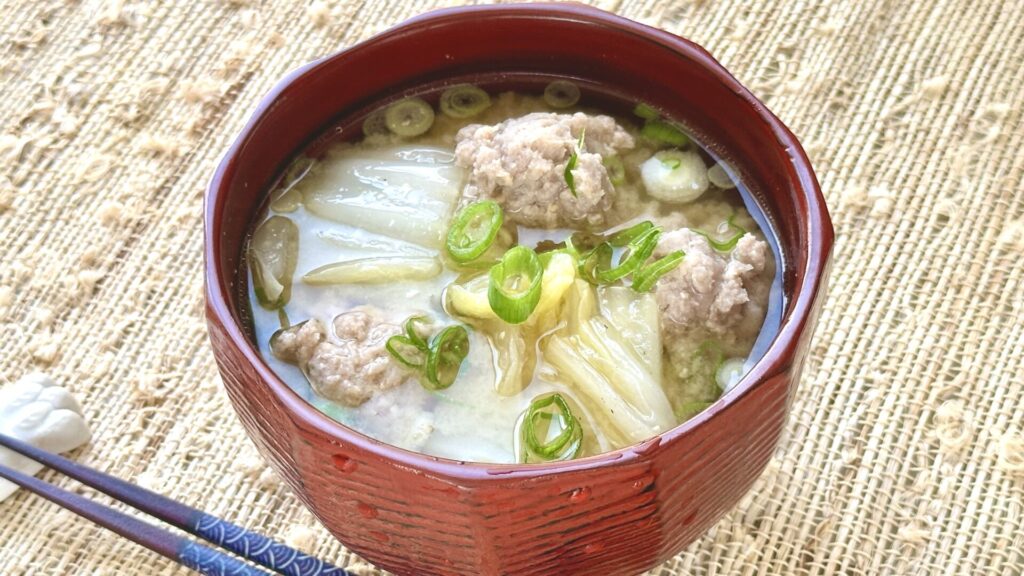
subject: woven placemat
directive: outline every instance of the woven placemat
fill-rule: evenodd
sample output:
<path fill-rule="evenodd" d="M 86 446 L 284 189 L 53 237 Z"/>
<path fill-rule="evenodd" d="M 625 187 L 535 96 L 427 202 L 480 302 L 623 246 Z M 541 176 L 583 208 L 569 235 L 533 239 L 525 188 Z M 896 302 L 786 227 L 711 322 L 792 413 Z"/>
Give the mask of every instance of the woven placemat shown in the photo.
<path fill-rule="evenodd" d="M 788 2 L 624 0 L 597 5 L 686 36 L 706 46 L 794 130 L 814 162 L 835 220 L 837 239 L 830 294 L 782 443 L 754 490 L 707 535 L 652 574 L 1023 574 L 1024 565 L 1024 11 L 1015 0 L 927 2 Z M 69 386 L 82 401 L 95 433 L 94 443 L 75 454 L 79 460 L 266 533 L 364 574 L 376 572 L 330 538 L 257 456 L 221 389 L 207 340 L 202 312 L 201 207 L 204 188 L 221 154 L 262 95 L 289 69 L 368 36 L 441 2 L 218 0 L 161 3 L 141 0 L 0 0 L 0 384 L 41 368 Z M 22 493 L 0 505 L 0 574 L 183 574 L 185 570 L 39 499 Z"/>

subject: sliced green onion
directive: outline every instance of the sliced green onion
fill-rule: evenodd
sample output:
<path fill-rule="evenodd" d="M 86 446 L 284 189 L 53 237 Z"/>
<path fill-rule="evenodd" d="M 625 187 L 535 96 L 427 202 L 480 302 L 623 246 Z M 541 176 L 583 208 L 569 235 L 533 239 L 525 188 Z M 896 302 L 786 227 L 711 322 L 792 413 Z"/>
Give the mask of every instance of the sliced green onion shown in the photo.
<path fill-rule="evenodd" d="M 729 252 L 734 249 L 738 242 L 747 232 L 744 228 L 734 223 L 736 215 L 734 212 L 724 224 L 726 225 L 726 231 L 731 230 L 735 231 L 733 235 L 724 241 L 717 240 L 707 233 L 699 230 L 694 230 L 694 232 L 706 238 L 711 246 L 717 251 L 722 252 Z M 719 230 L 723 226 L 719 225 Z"/>
<path fill-rule="evenodd" d="M 585 232 L 574 232 L 565 243 L 581 255 L 585 255 L 602 243 L 608 242 L 614 247 L 623 247 L 654 227 L 652 221 L 643 221 L 628 228 L 615 232 L 610 235 Z"/>
<path fill-rule="evenodd" d="M 664 166 L 670 170 L 678 169 L 681 165 L 681 160 L 674 158 L 664 158 L 660 160 Z"/>
<path fill-rule="evenodd" d="M 382 135 L 387 135 L 391 132 L 388 127 L 385 117 L 385 109 L 379 108 L 368 115 L 364 120 L 362 126 L 363 135 L 367 137 Z"/>
<path fill-rule="evenodd" d="M 621 279 L 638 269 L 653 253 L 661 234 L 661 228 L 651 228 L 631 241 L 615 266 L 604 269 L 598 269 L 596 276 L 600 284 L 608 284 Z"/>
<path fill-rule="evenodd" d="M 526 411 L 520 426 L 520 438 L 522 450 L 521 461 L 525 463 L 540 461 L 555 461 L 570 460 L 577 457 L 581 452 L 583 440 L 583 432 L 579 421 L 573 414 L 564 398 L 558 392 L 535 398 Z M 558 426 L 556 435 L 550 439 L 552 425 Z"/>
<path fill-rule="evenodd" d="M 439 106 L 441 111 L 448 116 L 460 119 L 471 118 L 491 106 L 491 99 L 487 92 L 475 86 L 467 84 L 450 87 L 441 94 Z"/>
<path fill-rule="evenodd" d="M 612 155 L 602 159 L 602 164 L 605 166 L 609 179 L 614 186 L 619 186 L 625 183 L 626 179 L 626 174 L 623 162 L 620 157 Z"/>
<path fill-rule="evenodd" d="M 408 368 L 417 369 L 423 368 L 427 357 L 426 348 L 420 346 L 406 335 L 394 335 L 389 338 L 385 345 L 388 352 L 400 363 Z"/>
<path fill-rule="evenodd" d="M 673 146 L 683 146 L 689 142 L 689 138 L 678 128 L 667 122 L 655 119 L 647 121 L 641 130 L 641 135 L 656 142 Z"/>
<path fill-rule="evenodd" d="M 592 284 L 600 284 L 601 280 L 599 276 L 602 271 L 610 269 L 614 251 L 612 247 L 608 242 L 603 242 L 585 254 L 581 254 L 581 258 L 578 264 L 578 273 L 583 279 Z"/>
<path fill-rule="evenodd" d="M 299 229 L 291 219 L 281 216 L 273 216 L 259 225 L 253 234 L 248 251 L 250 269 L 252 274 L 254 291 L 260 305 L 269 310 L 273 310 L 283 307 L 290 298 L 292 280 L 297 263 L 299 244 Z"/>
<path fill-rule="evenodd" d="M 649 291 L 660 278 L 680 265 L 685 257 L 685 252 L 678 250 L 641 267 L 633 275 L 631 287 L 636 292 L 641 293 Z"/>
<path fill-rule="evenodd" d="M 554 108 L 562 109 L 570 107 L 576 104 L 580 98 L 580 91 L 577 85 L 571 82 L 562 80 L 556 80 L 547 85 L 544 91 L 544 99 L 547 104 Z"/>
<path fill-rule="evenodd" d="M 654 120 L 658 119 L 660 115 L 658 111 L 649 105 L 641 102 L 636 105 L 633 111 L 635 115 L 646 120 Z"/>
<path fill-rule="evenodd" d="M 425 316 L 413 316 L 406 321 L 404 334 L 391 336 L 387 341 L 385 347 L 393 358 L 403 365 L 419 372 L 421 386 L 431 391 L 437 391 L 450 387 L 458 374 L 463 360 L 467 357 L 470 345 L 466 328 L 460 325 L 447 326 L 431 338 L 429 344 L 417 328 L 416 324 L 426 324 L 430 322 Z"/>
<path fill-rule="evenodd" d="M 504 254 L 500 262 L 492 267 L 489 273 L 488 300 L 493 311 L 500 318 L 511 324 L 519 324 L 526 320 L 536 307 L 541 295 L 541 283 L 543 275 L 543 268 L 536 253 L 529 248 L 520 245 L 514 247 Z"/>
<path fill-rule="evenodd" d="M 624 247 L 654 228 L 654 224 L 650 221 L 644 221 L 630 227 L 619 231 L 611 235 L 608 240 L 613 247 Z"/>
<path fill-rule="evenodd" d="M 566 165 L 563 175 L 566 183 L 574 197 L 577 197 L 577 192 L 575 186 L 574 176 L 572 172 L 575 169 L 578 162 L 578 154 L 583 149 L 585 134 L 585 128 L 581 133 L 581 134 L 576 146 L 571 155 Z"/>
<path fill-rule="evenodd" d="M 567 241 L 566 250 L 578 258 L 578 272 L 582 278 L 593 284 L 608 284 L 623 278 L 641 267 L 654 251 L 661 234 L 662 230 L 649 221 L 644 221 L 609 235 L 605 235 L 582 232 L 574 233 Z M 617 264 L 613 264 L 614 248 L 627 248 Z"/>
<path fill-rule="evenodd" d="M 413 344 L 423 351 L 429 347 L 423 332 L 417 328 L 417 324 L 426 326 L 430 324 L 429 318 L 422 316 L 411 316 L 406 322 L 404 327 L 405 335 L 409 340 Z"/>
<path fill-rule="evenodd" d="M 449 388 L 456 378 L 463 362 L 469 351 L 469 342 L 467 330 L 463 326 L 453 325 L 443 329 L 431 339 L 425 367 L 426 387 L 431 390 L 439 390 Z"/>
<path fill-rule="evenodd" d="M 434 121 L 434 111 L 428 103 L 419 98 L 407 98 L 394 103 L 387 107 L 384 114 L 385 124 L 390 131 L 400 136 L 409 137 L 418 136 L 429 130 Z"/>
<path fill-rule="evenodd" d="M 503 213 L 500 205 L 491 200 L 484 200 L 469 204 L 460 210 L 455 216 L 447 237 L 446 248 L 448 253 L 455 262 L 464 263 L 469 262 L 481 256 L 493 243 L 503 223 Z"/>
<path fill-rule="evenodd" d="M 575 187 L 574 176 L 572 172 L 575 168 L 578 160 L 578 156 L 576 151 L 574 151 L 566 165 L 564 172 L 564 179 L 570 191 L 574 197 L 578 197 L 578 195 Z"/>

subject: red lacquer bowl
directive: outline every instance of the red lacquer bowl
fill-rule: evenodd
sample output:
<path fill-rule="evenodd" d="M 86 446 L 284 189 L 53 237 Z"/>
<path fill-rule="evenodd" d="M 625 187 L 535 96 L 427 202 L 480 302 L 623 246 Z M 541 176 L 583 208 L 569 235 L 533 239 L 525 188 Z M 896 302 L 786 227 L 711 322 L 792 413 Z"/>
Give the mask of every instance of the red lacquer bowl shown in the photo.
<path fill-rule="evenodd" d="M 623 574 L 639 572 L 666 560 L 703 533 L 745 494 L 766 464 L 780 434 L 822 297 L 833 231 L 813 170 L 794 135 L 703 49 L 684 39 L 595 9 L 573 5 L 513 5 L 453 9 L 430 13 L 288 75 L 264 100 L 227 153 L 211 183 L 207 197 L 205 238 L 207 310 L 211 341 L 227 391 L 254 443 L 301 499 L 342 543 L 377 565 L 400 574 Z M 683 119 L 719 153 L 735 158 L 776 227 L 783 256 L 785 304 L 781 329 L 764 357 L 737 387 L 699 416 L 641 445 L 571 462 L 529 466 L 466 464 L 412 453 L 377 442 L 327 418 L 297 396 L 266 366 L 243 328 L 245 288 L 238 274 L 247 231 L 271 182 L 290 157 L 332 123 L 384 97 L 440 80 L 499 72 L 559 75 L 608 86 Z"/>

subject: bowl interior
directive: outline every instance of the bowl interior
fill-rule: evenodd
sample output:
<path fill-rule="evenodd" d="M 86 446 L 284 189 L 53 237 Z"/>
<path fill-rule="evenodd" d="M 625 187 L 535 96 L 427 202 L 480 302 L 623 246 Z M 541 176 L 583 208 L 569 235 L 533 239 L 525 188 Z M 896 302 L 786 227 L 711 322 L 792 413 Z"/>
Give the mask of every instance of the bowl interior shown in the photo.
<path fill-rule="evenodd" d="M 787 363 L 808 315 L 832 234 L 811 168 L 792 134 L 700 47 L 668 34 L 585 7 L 520 5 L 499 8 L 454 10 L 415 20 L 364 43 L 293 72 L 266 97 L 226 157 L 213 181 L 207 207 L 207 289 L 238 326 L 245 326 L 246 293 L 237 273 L 250 223 L 262 205 L 268 187 L 293 156 L 341 119 L 378 105 L 382 100 L 453 79 L 488 78 L 491 82 L 520 75 L 552 75 L 608 87 L 621 98 L 650 103 L 685 123 L 715 154 L 733 162 L 768 216 L 783 258 L 783 290 L 786 295 L 781 328 L 764 358 L 734 393 Z M 464 19 L 465 11 L 479 10 L 482 20 Z M 250 342 L 235 343 L 249 348 L 248 356 L 261 363 Z"/>

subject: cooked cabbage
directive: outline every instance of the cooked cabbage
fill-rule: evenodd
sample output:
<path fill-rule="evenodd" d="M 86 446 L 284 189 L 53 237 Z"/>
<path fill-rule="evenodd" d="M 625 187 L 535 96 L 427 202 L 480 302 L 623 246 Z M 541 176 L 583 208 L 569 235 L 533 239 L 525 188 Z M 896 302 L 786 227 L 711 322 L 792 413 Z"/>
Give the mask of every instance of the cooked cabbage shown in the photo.
<path fill-rule="evenodd" d="M 621 335 L 623 340 L 631 345 L 632 349 L 647 368 L 651 375 L 660 380 L 662 372 L 662 345 L 660 331 L 660 315 L 656 298 L 653 293 L 639 293 L 626 286 L 608 286 L 598 288 L 598 299 L 601 312 Z"/>
<path fill-rule="evenodd" d="M 399 151 L 384 156 L 358 157 L 322 164 L 322 168 L 307 175 L 300 183 L 305 207 L 314 214 L 348 225 L 433 248 L 441 247 L 445 229 L 466 173 L 455 165 L 436 162 L 428 153 L 430 149 L 416 149 L 417 154 Z"/>
<path fill-rule="evenodd" d="M 510 325 L 499 319 L 490 306 L 487 294 L 489 279 L 486 272 L 460 284 L 453 284 L 447 288 L 445 294 L 446 308 L 449 313 L 461 317 L 488 336 L 495 354 L 496 390 L 500 395 L 509 396 L 518 393 L 532 380 L 537 358 L 537 341 L 553 328 L 558 319 L 557 309 L 576 277 L 575 260 L 567 253 L 553 253 L 545 266 L 541 286 L 541 296 L 535 309 L 526 321 L 517 325 Z"/>
<path fill-rule="evenodd" d="M 672 409 L 660 383 L 661 374 L 651 374 L 648 366 L 618 329 L 597 310 L 595 288 L 583 280 L 576 280 L 566 296 L 565 326 L 541 343 L 546 360 L 573 390 L 577 399 L 586 406 L 598 426 L 616 447 L 622 447 L 654 436 L 674 426 L 676 422 Z"/>
<path fill-rule="evenodd" d="M 307 273 L 302 277 L 305 283 L 314 285 L 349 284 L 376 284 L 407 280 L 422 280 L 435 277 L 442 272 L 442 265 L 437 257 L 373 257 L 327 264 Z"/>

